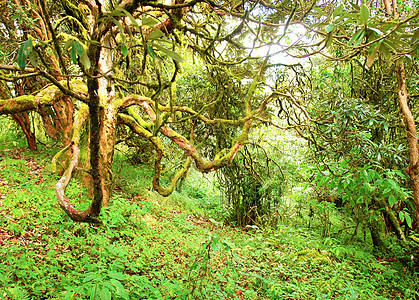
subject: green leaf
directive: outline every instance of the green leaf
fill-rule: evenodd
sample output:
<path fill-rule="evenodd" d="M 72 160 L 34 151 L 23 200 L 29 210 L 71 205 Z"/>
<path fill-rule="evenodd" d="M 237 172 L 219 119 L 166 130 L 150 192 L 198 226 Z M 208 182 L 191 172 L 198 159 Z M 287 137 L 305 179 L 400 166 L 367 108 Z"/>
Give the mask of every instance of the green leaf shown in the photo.
<path fill-rule="evenodd" d="M 79 57 L 83 54 L 84 50 L 83 46 L 77 41 L 74 41 L 73 46 L 75 46 L 76 50 L 76 54 L 77 53 Z"/>
<path fill-rule="evenodd" d="M 33 44 L 31 39 L 28 39 L 23 45 L 23 54 L 26 56 L 24 57 L 28 57 L 33 48 Z"/>
<path fill-rule="evenodd" d="M 142 25 L 149 26 L 150 26 L 150 27 L 155 25 L 159 23 L 156 19 L 149 17 L 144 17 L 141 21 Z"/>
<path fill-rule="evenodd" d="M 360 15 L 359 19 L 361 24 L 366 24 L 369 18 L 370 14 L 369 8 L 364 4 L 363 4 L 361 8 Z"/>
<path fill-rule="evenodd" d="M 371 169 L 369 169 L 367 173 L 367 178 L 368 182 L 371 182 L 375 177 L 376 179 L 376 174 L 377 172 L 375 170 Z"/>
<path fill-rule="evenodd" d="M 392 191 L 392 189 L 390 188 L 386 188 L 385 190 L 384 188 L 383 194 L 385 195 Z"/>
<path fill-rule="evenodd" d="M 351 1 L 349 3 L 355 11 L 359 11 L 360 9 L 359 5 Z"/>
<path fill-rule="evenodd" d="M 328 34 L 326 38 L 325 48 L 327 48 L 333 43 L 333 39 L 331 34 Z"/>
<path fill-rule="evenodd" d="M 155 28 L 154 30 L 150 32 L 150 34 L 146 37 L 150 40 L 155 40 L 160 38 L 164 36 L 164 33 L 159 29 Z"/>
<path fill-rule="evenodd" d="M 125 291 L 125 289 L 122 283 L 119 281 L 115 279 L 111 279 L 110 281 L 113 286 L 114 286 L 116 290 L 116 294 L 123 294 Z"/>
<path fill-rule="evenodd" d="M 363 186 L 366 194 L 370 193 L 371 191 L 371 187 L 369 183 L 365 182 L 363 182 Z"/>
<path fill-rule="evenodd" d="M 380 30 L 376 28 L 371 27 L 367 28 L 371 31 L 372 31 L 377 34 L 375 35 L 378 37 L 379 37 L 383 35 L 383 32 Z"/>
<path fill-rule="evenodd" d="M 122 11 L 130 20 L 131 21 L 131 25 L 137 28 L 138 31 L 141 31 L 141 28 L 134 17 L 133 17 L 131 13 L 130 13 L 126 10 L 122 8 L 119 7 L 118 10 Z"/>
<path fill-rule="evenodd" d="M 111 300 L 111 295 L 112 297 L 110 290 L 106 287 L 102 287 L 100 295 L 100 299 L 103 300 Z"/>
<path fill-rule="evenodd" d="M 122 26 L 119 21 L 116 21 L 118 20 L 112 18 L 112 22 L 118 27 L 121 37 L 122 41 L 125 42 L 126 40 L 125 33 L 124 35 L 124 30 Z"/>
<path fill-rule="evenodd" d="M 397 201 L 397 199 L 394 195 L 390 195 L 388 199 L 388 201 L 391 208 Z"/>
<path fill-rule="evenodd" d="M 399 211 L 399 218 L 401 222 L 403 222 L 405 218 L 405 216 L 404 211 Z"/>
<path fill-rule="evenodd" d="M 184 60 L 179 54 L 173 51 L 166 48 L 162 47 L 158 45 L 155 45 L 155 47 L 159 50 L 163 52 L 174 60 L 178 61 L 179 62 L 183 62 Z"/>
<path fill-rule="evenodd" d="M 27 57 L 24 54 L 24 44 L 22 44 L 19 49 L 18 51 L 17 60 L 19 68 L 23 71 L 25 69 Z"/>
<path fill-rule="evenodd" d="M 90 59 L 89 58 L 86 52 L 84 51 L 80 58 L 80 61 L 83 66 L 87 69 L 90 69 L 91 65 Z"/>
<path fill-rule="evenodd" d="M 364 30 L 365 29 L 359 29 L 351 38 L 348 43 L 350 45 L 352 45 L 353 44 L 355 40 L 357 40 L 360 35 L 361 35 Z"/>
<path fill-rule="evenodd" d="M 361 173 L 361 178 L 364 179 L 368 179 L 367 171 L 366 170 L 362 170 Z"/>
<path fill-rule="evenodd" d="M 76 54 L 77 50 L 75 44 L 73 43 L 71 50 L 71 54 L 72 62 L 75 64 L 77 64 L 77 58 Z"/>
<path fill-rule="evenodd" d="M 86 275 L 85 273 L 85 278 L 83 279 L 83 283 L 86 283 L 92 281 L 96 281 L 96 280 L 98 276 L 96 273 L 87 273 Z"/>
<path fill-rule="evenodd" d="M 126 45 L 122 45 L 121 48 L 121 52 L 124 56 L 125 58 L 128 54 L 128 49 Z"/>
<path fill-rule="evenodd" d="M 406 212 L 405 215 L 405 219 L 407 224 L 411 229 L 412 227 L 412 220 L 409 213 Z"/>
<path fill-rule="evenodd" d="M 38 57 L 37 53 L 34 51 L 32 51 L 29 55 L 30 63 L 31 61 L 32 66 L 36 67 L 35 68 L 39 66 L 40 63 Z"/>
<path fill-rule="evenodd" d="M 382 42 L 380 44 L 379 51 L 384 57 L 385 59 L 389 59 L 391 56 L 390 50 L 386 43 Z"/>
<path fill-rule="evenodd" d="M 119 280 L 123 280 L 125 279 L 125 275 L 122 273 L 111 271 L 110 271 L 107 273 L 109 277 Z"/>
<path fill-rule="evenodd" d="M 387 181 L 393 189 L 394 190 L 399 190 L 400 188 L 398 184 L 392 179 L 387 179 Z"/>
<path fill-rule="evenodd" d="M 371 53 L 368 54 L 366 62 L 366 66 L 369 68 L 371 67 L 373 63 L 375 58 L 378 51 L 378 46 L 376 45 L 372 45 L 369 50 L 372 50 Z"/>
<path fill-rule="evenodd" d="M 362 30 L 360 34 L 356 40 L 354 44 L 355 47 L 362 43 L 363 40 L 366 34 L 365 30 Z"/>
<path fill-rule="evenodd" d="M 120 17 L 124 17 L 125 15 L 125 13 L 118 9 L 111 11 L 110 15 L 113 16 Z"/>
<path fill-rule="evenodd" d="M 151 55 L 153 58 L 156 58 L 157 56 L 153 49 L 152 48 L 148 43 L 147 46 L 147 50 Z"/>

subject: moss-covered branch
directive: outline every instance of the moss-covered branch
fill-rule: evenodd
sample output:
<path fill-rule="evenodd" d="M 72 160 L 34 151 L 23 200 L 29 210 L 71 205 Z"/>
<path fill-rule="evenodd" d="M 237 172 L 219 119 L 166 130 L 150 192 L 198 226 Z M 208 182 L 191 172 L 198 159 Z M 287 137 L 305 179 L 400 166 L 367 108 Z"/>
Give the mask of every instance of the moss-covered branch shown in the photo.
<path fill-rule="evenodd" d="M 64 94 L 57 86 L 51 85 L 42 90 L 34 95 L 24 95 L 9 99 L 4 100 L 0 100 L 0 115 L 7 114 L 17 113 L 25 111 L 33 110 L 37 110 L 41 107 L 52 106 L 62 98 Z M 70 82 L 70 88 L 78 93 L 83 94 L 87 94 L 87 89 L 85 84 L 80 80 L 74 80 Z M 62 82 L 62 84 L 66 84 L 66 82 Z"/>
<path fill-rule="evenodd" d="M 191 159 L 192 158 L 188 157 L 185 162 L 181 169 L 178 170 L 172 179 L 170 185 L 166 188 L 162 187 L 160 182 L 161 174 L 162 170 L 161 161 L 164 155 L 163 146 L 161 140 L 143 127 L 132 117 L 121 113 L 118 115 L 119 119 L 119 122 L 131 127 L 129 128 L 139 135 L 147 139 L 154 145 L 156 152 L 155 169 L 155 173 L 153 179 L 153 186 L 156 191 L 163 196 L 168 196 L 173 192 L 176 185 L 179 180 L 188 170 L 191 164 Z"/>

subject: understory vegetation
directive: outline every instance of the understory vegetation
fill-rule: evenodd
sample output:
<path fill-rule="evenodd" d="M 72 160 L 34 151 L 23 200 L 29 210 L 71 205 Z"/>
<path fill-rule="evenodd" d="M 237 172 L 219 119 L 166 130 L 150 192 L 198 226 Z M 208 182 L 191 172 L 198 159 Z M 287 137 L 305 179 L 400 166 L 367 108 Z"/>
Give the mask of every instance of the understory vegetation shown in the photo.
<path fill-rule="evenodd" d="M 64 212 L 57 214 L 59 208 L 53 187 L 58 176 L 52 172 L 50 158 L 57 150 L 44 147 L 36 152 L 15 148 L 0 151 L 0 299 L 414 299 L 419 296 L 417 257 L 419 250 L 406 252 L 390 234 L 386 240 L 393 253 L 374 254 L 370 236 L 362 224 L 354 237 L 353 227 L 356 223 L 329 202 L 320 202 L 309 192 L 300 192 L 297 197 L 291 197 L 298 187 L 284 193 L 270 222 L 257 221 L 246 227 L 233 227 L 229 206 L 213 183 L 214 179 L 192 172 L 180 190 L 165 198 L 152 191 L 150 183 L 152 172 L 144 164 L 140 169 L 121 153 L 116 156 L 114 165 L 115 189 L 110 208 L 103 208 L 100 217 L 103 224 L 74 223 Z M 80 209 L 88 204 L 87 190 L 75 180 L 70 183 L 66 193 Z"/>
<path fill-rule="evenodd" d="M 208 300 L 245 299 L 419 299 L 419 145 L 418 141 L 419 97 L 419 0 L 261 0 L 0 0 L 0 300 L 51 299 L 143 299 Z"/>

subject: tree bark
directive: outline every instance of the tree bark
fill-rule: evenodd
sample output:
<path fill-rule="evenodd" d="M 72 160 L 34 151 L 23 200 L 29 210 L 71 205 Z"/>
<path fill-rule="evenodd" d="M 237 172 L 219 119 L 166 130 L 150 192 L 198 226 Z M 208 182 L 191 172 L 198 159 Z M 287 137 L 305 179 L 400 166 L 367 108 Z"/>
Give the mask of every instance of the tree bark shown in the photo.
<path fill-rule="evenodd" d="M 37 150 L 37 146 L 35 137 L 35 133 L 30 129 L 30 121 L 28 112 L 20 112 L 22 113 L 13 114 L 11 115 L 14 121 L 20 126 L 24 133 L 25 134 L 29 149 L 33 151 Z"/>
<path fill-rule="evenodd" d="M 34 132 L 32 132 L 30 127 L 30 122 L 28 112 L 22 112 L 14 114 L 11 115 L 13 120 L 20 126 L 24 133 L 26 137 L 28 144 L 29 149 L 32 150 L 36 150 L 37 148 L 35 136 Z M 0 95 L 1 99 L 7 99 L 11 97 L 11 95 L 10 90 L 5 81 L 0 81 Z"/>
<path fill-rule="evenodd" d="M 408 96 L 406 80 L 406 73 L 403 59 L 396 62 L 396 71 L 398 86 L 398 102 L 402 112 L 405 121 L 407 137 L 409 148 L 408 147 L 409 155 L 409 165 L 410 173 L 409 171 L 413 199 L 415 206 L 415 213 L 417 228 L 419 228 L 419 157 L 417 133 L 415 121 L 411 110 L 408 103 Z M 395 19 L 399 18 L 397 6 L 397 1 L 384 0 L 384 5 L 387 13 L 391 14 Z"/>
<path fill-rule="evenodd" d="M 74 208 L 74 207 L 70 202 L 65 195 L 65 191 L 72 177 L 74 171 L 78 165 L 79 161 L 80 153 L 79 143 L 80 143 L 81 132 L 85 122 L 88 116 L 88 108 L 85 106 L 80 109 L 78 117 L 75 121 L 74 125 L 73 138 L 71 142 L 64 150 L 64 151 L 71 148 L 72 154 L 72 158 L 68 167 L 64 172 L 63 176 L 60 179 L 55 186 L 58 202 L 61 207 L 67 214 L 71 219 L 75 221 L 86 222 L 100 222 L 95 218 L 99 213 L 93 200 L 89 207 L 85 211 L 80 211 Z"/>

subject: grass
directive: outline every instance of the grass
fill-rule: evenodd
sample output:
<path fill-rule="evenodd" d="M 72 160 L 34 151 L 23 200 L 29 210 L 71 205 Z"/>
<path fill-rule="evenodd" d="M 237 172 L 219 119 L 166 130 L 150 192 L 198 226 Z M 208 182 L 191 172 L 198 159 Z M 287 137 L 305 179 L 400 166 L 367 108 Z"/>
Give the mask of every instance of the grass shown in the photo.
<path fill-rule="evenodd" d="M 152 173 L 147 167 L 133 167 L 121 157 L 117 157 L 114 171 L 116 192 L 109 207 L 102 210 L 102 226 L 73 223 L 60 209 L 55 198 L 54 185 L 57 179 L 48 167 L 52 151 L 27 152 L 15 150 L 0 153 L 0 299 L 383 299 L 415 299 L 419 297 L 418 275 L 387 259 L 378 259 L 372 255 L 368 246 L 360 244 L 345 245 L 339 237 L 322 237 L 320 229 L 311 229 L 297 224 L 298 218 L 281 223 L 277 227 L 255 228 L 246 231 L 224 225 L 218 217 L 222 212 L 217 192 L 194 173 L 182 190 L 167 198 L 160 197 L 150 190 Z M 76 181 L 67 189 L 72 201 L 82 206 L 86 204 L 86 193 Z"/>

